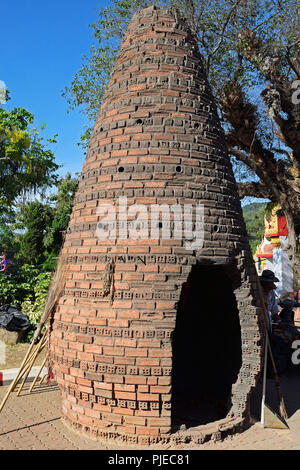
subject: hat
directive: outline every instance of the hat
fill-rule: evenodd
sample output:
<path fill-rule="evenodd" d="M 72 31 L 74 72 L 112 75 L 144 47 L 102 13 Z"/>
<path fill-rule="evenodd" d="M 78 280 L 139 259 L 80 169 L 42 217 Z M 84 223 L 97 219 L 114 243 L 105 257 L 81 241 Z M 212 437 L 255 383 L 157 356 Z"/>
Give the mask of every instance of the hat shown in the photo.
<path fill-rule="evenodd" d="M 261 276 L 259 276 L 259 280 L 265 282 L 280 282 L 278 278 L 276 277 L 275 277 L 274 273 L 270 270 L 264 270 Z"/>

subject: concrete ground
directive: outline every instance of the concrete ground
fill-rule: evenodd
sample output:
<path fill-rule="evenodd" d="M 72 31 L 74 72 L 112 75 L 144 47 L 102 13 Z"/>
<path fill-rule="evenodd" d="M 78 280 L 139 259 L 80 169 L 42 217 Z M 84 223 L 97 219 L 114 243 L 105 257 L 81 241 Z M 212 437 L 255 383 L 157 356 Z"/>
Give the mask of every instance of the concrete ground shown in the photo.
<path fill-rule="evenodd" d="M 28 390 L 30 386 L 26 386 L 19 397 L 13 392 L 0 415 L 0 450 L 86 450 L 123 449 L 97 442 L 78 434 L 65 426 L 61 419 L 59 390 L 56 385 L 37 385 L 31 394 Z M 207 443 L 201 446 L 193 444 L 170 445 L 168 449 L 185 450 L 193 451 L 198 449 L 219 450 L 300 450 L 300 367 L 291 370 L 280 378 L 283 393 L 289 418 L 288 420 L 289 430 L 273 429 L 264 429 L 257 421 L 241 434 L 235 435 L 222 442 L 212 443 Z M 267 402 L 273 409 L 277 411 L 274 382 L 269 379 L 267 386 Z M 255 419 L 259 417 L 260 384 L 252 400 L 252 413 Z M 0 387 L 0 401 L 5 394 L 7 387 Z"/>

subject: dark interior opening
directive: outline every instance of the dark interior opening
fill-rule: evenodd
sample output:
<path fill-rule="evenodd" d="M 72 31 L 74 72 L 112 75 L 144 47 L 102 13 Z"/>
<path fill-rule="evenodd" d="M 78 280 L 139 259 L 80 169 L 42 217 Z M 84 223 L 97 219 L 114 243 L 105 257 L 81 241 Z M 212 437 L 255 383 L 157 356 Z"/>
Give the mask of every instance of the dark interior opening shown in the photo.
<path fill-rule="evenodd" d="M 183 427 L 191 427 L 205 424 L 225 418 L 231 406 L 231 387 L 236 381 L 242 363 L 241 334 L 237 304 L 232 285 L 232 273 L 230 267 L 196 265 L 192 269 L 187 281 L 183 286 L 179 303 L 174 334 L 172 339 L 173 349 L 172 390 L 172 426 L 174 431 Z"/>

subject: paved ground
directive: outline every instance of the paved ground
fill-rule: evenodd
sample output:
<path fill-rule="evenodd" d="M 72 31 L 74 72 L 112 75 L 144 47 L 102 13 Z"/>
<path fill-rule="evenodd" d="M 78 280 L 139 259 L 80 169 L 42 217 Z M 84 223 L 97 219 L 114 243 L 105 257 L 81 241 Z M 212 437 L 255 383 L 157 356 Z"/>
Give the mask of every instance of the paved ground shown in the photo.
<path fill-rule="evenodd" d="M 9 399 L 0 416 L 0 450 L 96 450 L 113 449 L 77 434 L 63 424 L 60 413 L 60 398 L 58 388 L 54 385 L 48 387 L 44 385 L 35 388 L 33 392 L 28 394 L 28 385 L 18 398 L 15 392 Z M 281 384 L 289 417 L 288 423 L 290 430 L 263 429 L 258 421 L 254 423 L 249 429 L 238 435 L 219 443 L 207 443 L 200 447 L 188 444 L 175 446 L 170 446 L 170 449 L 186 450 L 207 449 L 212 450 L 225 449 L 242 450 L 240 449 L 300 450 L 300 368 L 289 371 L 286 375 L 281 376 Z M 276 396 L 273 381 L 268 380 L 268 390 L 267 401 L 269 405 L 276 409 Z M 259 386 L 252 402 L 252 414 L 258 418 L 260 393 Z M 0 401 L 5 393 L 8 387 L 0 387 Z M 119 446 L 114 449 L 121 449 Z"/>

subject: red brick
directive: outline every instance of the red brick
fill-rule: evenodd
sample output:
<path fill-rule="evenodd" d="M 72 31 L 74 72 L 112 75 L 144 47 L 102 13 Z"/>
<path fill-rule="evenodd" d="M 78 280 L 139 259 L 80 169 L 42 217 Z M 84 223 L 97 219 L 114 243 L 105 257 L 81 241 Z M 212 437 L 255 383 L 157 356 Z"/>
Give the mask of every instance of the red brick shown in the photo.
<path fill-rule="evenodd" d="M 159 417 L 160 415 L 160 411 L 158 410 L 139 410 L 141 409 L 137 410 L 137 416 L 142 417 Z"/>
<path fill-rule="evenodd" d="M 139 385 L 138 388 L 138 392 L 143 393 L 148 393 L 149 391 L 149 386 L 147 385 Z"/>
<path fill-rule="evenodd" d="M 144 276 L 144 280 L 147 281 L 154 281 L 165 282 L 166 280 L 166 275 L 162 274 L 145 274 Z M 160 308 L 159 306 L 158 308 Z M 174 306 L 174 303 L 173 304 Z"/>
<path fill-rule="evenodd" d="M 141 141 L 150 140 L 152 139 L 152 135 L 150 134 L 142 133 L 140 134 L 134 134 L 132 138 L 135 141 Z"/>
<path fill-rule="evenodd" d="M 131 357 L 147 357 L 148 353 L 148 350 L 146 349 L 140 349 L 126 348 L 125 353 L 126 356 Z"/>
<path fill-rule="evenodd" d="M 78 356 L 77 356 L 79 360 L 93 361 L 93 356 L 94 358 L 93 354 L 82 352 L 78 352 Z"/>
<path fill-rule="evenodd" d="M 128 338 L 116 338 L 115 341 L 115 345 L 117 346 L 121 346 L 136 347 L 137 345 L 137 340 Z"/>
<path fill-rule="evenodd" d="M 125 416 L 124 420 L 125 424 L 129 424 L 141 426 L 145 426 L 146 422 L 146 418 L 142 417 L 132 416 Z"/>
<path fill-rule="evenodd" d="M 159 434 L 159 429 L 157 428 L 138 427 L 137 427 L 136 430 L 137 435 L 147 435 L 158 436 Z"/>
<path fill-rule="evenodd" d="M 78 421 L 83 424 L 90 426 L 93 426 L 94 422 L 92 418 L 90 417 L 89 417 L 79 414 L 78 417 Z"/>
<path fill-rule="evenodd" d="M 85 345 L 84 347 L 84 351 L 88 353 L 98 354 L 102 354 L 103 352 L 103 348 L 101 346 L 97 346 L 94 344 L 90 344 L 92 345 Z"/>
<path fill-rule="evenodd" d="M 138 280 L 143 280 L 143 274 L 137 273 L 124 273 L 123 275 L 123 279 L 127 281 L 133 280 L 137 281 Z"/>
<path fill-rule="evenodd" d="M 168 350 L 156 349 L 152 349 L 150 350 L 149 351 L 149 356 L 152 357 L 167 358 L 172 357 L 172 349 Z"/>
<path fill-rule="evenodd" d="M 113 137 L 118 135 L 122 135 L 123 133 L 123 129 L 115 129 L 113 130 L 109 130 L 108 132 L 108 136 Z"/>
<path fill-rule="evenodd" d="M 93 409 L 85 409 L 85 415 L 99 420 L 101 418 L 101 414 L 100 411 Z"/>
<path fill-rule="evenodd" d="M 176 273 L 180 274 L 181 272 L 181 266 L 171 265 L 163 265 L 161 266 L 160 267 L 160 272 L 167 273 Z"/>
<path fill-rule="evenodd" d="M 126 376 L 125 379 L 125 383 L 128 384 L 146 384 L 147 380 L 147 378 L 146 377 L 130 376 Z"/>
<path fill-rule="evenodd" d="M 122 417 L 123 416 L 112 413 L 103 413 L 101 418 L 111 423 L 121 424 L 122 422 Z"/>
<path fill-rule="evenodd" d="M 127 408 L 122 408 L 114 407 L 113 412 L 124 416 L 126 415 L 133 416 L 134 414 L 134 410 Z"/>
<path fill-rule="evenodd" d="M 125 134 L 138 134 L 143 132 L 143 127 L 141 126 L 131 126 L 133 127 L 129 127 L 125 129 Z"/>
<path fill-rule="evenodd" d="M 157 401 L 159 400 L 159 396 L 158 394 L 148 393 L 137 393 L 137 400 L 142 401 Z"/>
<path fill-rule="evenodd" d="M 83 344 L 79 343 L 70 343 L 69 347 L 71 348 L 69 349 L 75 349 L 77 351 L 83 351 Z"/>
<path fill-rule="evenodd" d="M 100 403 L 94 403 L 93 407 L 94 409 L 99 411 L 108 412 L 110 413 L 112 409 L 111 406 L 99 404 Z"/>
<path fill-rule="evenodd" d="M 82 343 L 90 343 L 88 344 L 92 343 L 92 338 L 93 337 L 84 335 L 81 335 L 77 336 L 77 342 Z"/>
<path fill-rule="evenodd" d="M 165 426 L 171 426 L 171 417 L 163 417 L 159 418 L 149 418 L 148 421 L 149 425 L 152 426 L 158 426 L 156 427 Z"/>
<path fill-rule="evenodd" d="M 77 389 L 82 392 L 89 394 L 92 394 L 93 393 L 93 389 L 92 387 L 88 387 L 81 385 L 78 384 Z"/>
<path fill-rule="evenodd" d="M 75 377 L 84 377 L 84 371 L 80 369 L 76 368 L 72 368 L 71 366 L 70 370 L 70 374 L 74 376 Z"/>
<path fill-rule="evenodd" d="M 103 349 L 103 353 L 104 355 L 117 356 L 124 356 L 125 349 L 122 347 L 114 348 L 104 347 Z"/>
<path fill-rule="evenodd" d="M 76 382 L 81 385 L 88 386 L 86 387 L 90 387 L 92 386 L 92 382 L 90 380 L 79 377 L 77 377 Z"/>
<path fill-rule="evenodd" d="M 136 400 L 136 393 L 129 392 L 115 391 L 115 398 L 117 399 L 132 400 Z"/>
<path fill-rule="evenodd" d="M 151 393 L 155 393 L 166 394 L 170 393 L 171 389 L 171 387 L 169 386 L 151 386 L 150 389 Z"/>
<path fill-rule="evenodd" d="M 95 336 L 94 339 L 94 344 L 100 345 L 103 346 L 113 346 L 114 341 L 112 337 L 100 336 Z M 101 354 L 101 351 L 100 352 Z"/>
<path fill-rule="evenodd" d="M 120 391 L 135 392 L 135 385 L 118 384 L 115 384 L 114 386 L 114 390 L 116 391 Z"/>

